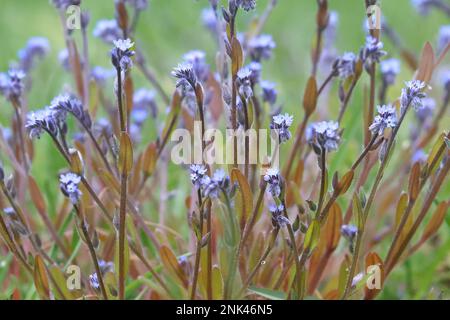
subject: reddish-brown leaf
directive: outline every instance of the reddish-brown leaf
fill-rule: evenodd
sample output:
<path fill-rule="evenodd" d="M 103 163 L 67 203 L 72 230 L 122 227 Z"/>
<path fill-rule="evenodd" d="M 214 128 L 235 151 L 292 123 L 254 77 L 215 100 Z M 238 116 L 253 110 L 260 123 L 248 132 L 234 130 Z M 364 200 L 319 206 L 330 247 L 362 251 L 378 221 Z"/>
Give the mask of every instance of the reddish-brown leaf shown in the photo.
<path fill-rule="evenodd" d="M 420 164 L 421 163 L 417 162 L 412 166 L 409 182 L 409 193 L 410 201 L 414 201 L 416 200 L 420 190 L 420 175 L 421 171 Z"/>
<path fill-rule="evenodd" d="M 120 140 L 119 163 L 119 169 L 121 173 L 125 175 L 129 175 L 132 169 L 133 163 L 133 149 L 131 140 L 129 136 L 126 132 L 122 132 L 120 136 Z"/>
<path fill-rule="evenodd" d="M 368 272 L 373 271 L 369 269 L 378 267 L 380 272 L 379 274 L 380 276 L 380 285 L 381 285 L 379 289 L 375 287 L 376 288 L 369 289 L 368 285 L 365 286 L 365 298 L 366 300 L 370 300 L 374 298 L 381 290 L 383 286 L 384 282 L 384 269 L 383 262 L 376 252 L 371 252 L 366 256 L 365 263 L 366 272 Z M 370 279 L 367 280 L 370 282 Z"/>
<path fill-rule="evenodd" d="M 433 49 L 430 43 L 428 42 L 427 41 L 422 51 L 421 57 L 419 63 L 419 65 L 416 76 L 415 78 L 428 84 L 430 80 L 433 72 L 435 63 L 434 61 L 435 57 Z"/>
<path fill-rule="evenodd" d="M 431 219 L 425 228 L 422 237 L 422 242 L 426 241 L 428 239 L 436 233 L 443 222 L 449 206 L 449 203 L 444 201 L 439 204 L 435 211 Z"/>
<path fill-rule="evenodd" d="M 324 227 L 324 233 L 326 237 L 327 241 L 327 250 L 331 251 L 335 250 L 339 242 L 340 236 L 340 230 L 342 222 L 342 211 L 340 207 L 337 203 L 333 203 L 333 204 L 330 208 L 329 214 Z"/>
<path fill-rule="evenodd" d="M 308 80 L 306 88 L 303 99 L 303 105 L 305 112 L 307 115 L 311 115 L 315 110 L 317 103 L 317 96 L 318 94 L 317 89 L 317 85 L 316 80 L 314 76 L 311 76 Z"/>

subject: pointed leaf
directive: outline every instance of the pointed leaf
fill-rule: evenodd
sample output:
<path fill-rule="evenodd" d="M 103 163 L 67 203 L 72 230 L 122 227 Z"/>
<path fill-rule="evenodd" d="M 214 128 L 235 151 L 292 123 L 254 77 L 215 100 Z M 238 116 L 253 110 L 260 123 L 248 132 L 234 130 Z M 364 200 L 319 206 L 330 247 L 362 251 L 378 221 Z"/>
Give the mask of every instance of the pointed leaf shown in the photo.
<path fill-rule="evenodd" d="M 317 245 L 319 239 L 320 233 L 320 224 L 317 220 L 313 220 L 309 226 L 305 236 L 304 245 L 304 250 L 308 252 L 312 252 Z"/>
<path fill-rule="evenodd" d="M 338 184 L 338 194 L 341 195 L 346 193 L 350 187 L 353 180 L 354 175 L 354 171 L 352 170 L 351 170 L 347 172 L 340 180 Z"/>
<path fill-rule="evenodd" d="M 356 215 L 357 220 L 357 224 L 358 230 L 361 230 L 363 226 L 364 220 L 363 211 L 360 199 L 356 193 L 353 197 L 353 201 L 352 202 L 353 206 L 353 210 Z"/>
<path fill-rule="evenodd" d="M 316 80 L 314 76 L 311 76 L 308 80 L 306 88 L 303 99 L 303 105 L 305 112 L 307 115 L 311 115 L 315 110 L 317 103 L 317 96 L 318 94 L 317 89 L 317 85 Z"/>
<path fill-rule="evenodd" d="M 179 264 L 177 259 L 175 255 L 170 248 L 164 245 L 160 247 L 160 255 L 162 262 L 166 268 L 167 268 L 177 275 L 183 283 L 186 283 L 186 278 L 183 270 Z"/>
<path fill-rule="evenodd" d="M 370 274 L 368 273 L 372 270 L 369 269 L 376 265 L 379 268 L 380 272 L 380 288 L 375 288 L 369 289 L 369 288 L 366 284 L 365 286 L 365 298 L 366 300 L 370 300 L 376 297 L 376 295 L 380 292 L 382 287 L 383 287 L 384 281 L 384 268 L 382 259 L 379 257 L 377 253 L 373 252 L 370 252 L 366 257 L 365 262 L 366 274 Z"/>
<path fill-rule="evenodd" d="M 329 212 L 327 220 L 324 227 L 324 233 L 326 237 L 327 249 L 330 251 L 334 251 L 339 243 L 340 235 L 341 235 L 340 230 L 342 223 L 342 211 L 340 207 L 337 203 L 333 203 L 333 204 L 330 208 L 330 212 Z"/>
<path fill-rule="evenodd" d="M 397 204 L 395 220 L 395 230 L 397 230 L 404 212 L 407 206 L 408 202 L 408 194 L 404 193 L 402 193 L 399 200 Z"/>
<path fill-rule="evenodd" d="M 430 43 L 428 42 L 427 41 L 422 51 L 421 57 L 419 62 L 419 66 L 417 71 L 416 78 L 418 80 L 420 80 L 426 83 L 430 83 L 429 82 L 433 73 L 435 63 L 434 61 L 435 57 L 433 49 Z"/>
<path fill-rule="evenodd" d="M 119 164 L 119 169 L 122 175 L 124 175 L 128 176 L 130 173 L 132 169 L 133 163 L 133 149 L 131 140 L 129 136 L 126 132 L 122 132 L 120 136 L 120 141 Z"/>
<path fill-rule="evenodd" d="M 212 282 L 213 294 L 212 296 L 213 300 L 217 300 L 222 298 L 223 296 L 223 280 L 221 272 L 219 267 L 217 266 L 213 266 L 212 273 Z"/>
<path fill-rule="evenodd" d="M 241 173 L 239 169 L 235 168 L 233 168 L 231 172 L 231 179 L 232 183 L 237 182 L 239 186 L 243 200 L 242 203 L 243 208 L 242 208 L 245 215 L 247 217 L 252 214 L 253 206 L 253 195 L 250 187 L 245 176 Z"/>
<path fill-rule="evenodd" d="M 420 190 L 420 175 L 421 173 L 420 162 L 415 162 L 412 168 L 409 181 L 409 193 L 410 201 L 414 201 L 416 200 Z"/>
<path fill-rule="evenodd" d="M 436 233 L 443 222 L 449 206 L 449 203 L 445 202 L 441 202 L 436 209 L 435 212 L 427 225 L 424 230 L 421 241 L 425 241 L 435 234 Z"/>
<path fill-rule="evenodd" d="M 155 143 L 150 143 L 147 147 L 143 156 L 143 162 L 142 169 L 145 175 L 150 176 L 152 175 L 156 165 L 157 155 L 157 148 Z"/>
<path fill-rule="evenodd" d="M 62 270 L 55 266 L 49 269 L 53 284 L 52 285 L 54 294 L 58 299 L 62 299 L 67 300 L 73 299 L 76 297 L 68 290 L 67 286 L 67 282 Z"/>
<path fill-rule="evenodd" d="M 232 74 L 235 75 L 243 65 L 243 52 L 242 47 L 239 41 L 236 37 L 234 37 L 231 42 L 232 56 Z"/>
<path fill-rule="evenodd" d="M 28 180 L 29 182 L 29 190 L 31 198 L 36 208 L 40 214 L 42 214 L 46 212 L 46 205 L 44 199 L 40 190 L 36 182 L 33 177 L 29 176 Z"/>
<path fill-rule="evenodd" d="M 36 290 L 41 298 L 41 299 L 48 300 L 50 296 L 50 290 L 48 278 L 43 260 L 39 255 L 36 255 L 35 259 L 34 272 L 34 281 L 36 289 Z"/>

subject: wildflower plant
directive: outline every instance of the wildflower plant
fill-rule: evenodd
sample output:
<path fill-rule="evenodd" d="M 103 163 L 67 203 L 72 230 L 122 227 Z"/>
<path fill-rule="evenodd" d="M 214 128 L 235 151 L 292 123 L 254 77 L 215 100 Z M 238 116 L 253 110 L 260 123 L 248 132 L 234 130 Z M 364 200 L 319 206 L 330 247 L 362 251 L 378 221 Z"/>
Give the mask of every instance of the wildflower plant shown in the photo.
<path fill-rule="evenodd" d="M 339 11 L 331 11 L 331 1 L 319 0 L 307 5 L 316 15 L 313 34 L 301 33 L 312 46 L 307 51 L 311 59 L 286 62 L 284 50 L 294 44 L 278 38 L 267 22 L 282 8 L 283 1 L 230 0 L 198 2 L 206 5 L 197 11 L 198 22 L 210 43 L 178 41 L 184 53 L 158 52 L 174 39 L 154 38 L 168 43 L 150 43 L 141 30 L 154 22 L 138 18 L 160 7 L 146 0 L 113 0 L 114 15 L 90 22 L 89 4 L 85 1 L 52 0 L 52 14 L 62 17 L 67 7 L 78 4 L 83 9 L 81 30 L 70 30 L 62 18 L 61 35 L 66 47 L 57 49 L 58 65 L 69 83 L 40 103 L 31 92 L 46 90 L 39 65 L 52 59 L 52 41 L 40 36 L 31 38 L 19 51 L 9 68 L 0 72 L 0 89 L 2 108 L 0 143 L 0 237 L 2 298 L 81 299 L 310 299 L 370 299 L 392 297 L 407 264 L 409 269 L 421 251 L 436 260 L 449 250 L 448 227 L 450 152 L 450 135 L 447 121 L 450 98 L 450 74 L 444 65 L 450 48 L 447 25 L 439 31 L 437 50 L 427 41 L 421 52 L 409 52 L 406 42 L 396 34 L 396 24 L 383 20 L 383 32 L 368 28 L 366 37 L 354 36 L 358 50 L 340 47 Z M 411 1 L 422 15 L 433 9 L 448 15 L 448 9 L 442 1 Z M 76 264 L 81 269 L 80 288 L 68 289 L 66 269 Z M 382 286 L 375 288 L 362 285 L 369 267 L 378 268 Z M 251 138 L 254 131 L 276 133 L 271 152 L 259 155 L 270 135 Z M 194 147 L 186 154 L 187 162 L 175 163 L 174 154 L 185 144 Z M 286 86 L 290 82 L 303 85 L 300 100 Z M 210 161 L 208 155 L 227 152 L 226 161 Z M 217 147 L 223 131 L 235 133 Z M 355 14 L 365 19 L 366 11 L 354 9 Z M 103 55 L 90 50 L 92 42 Z M 244 131 L 241 146 L 237 135 Z M 445 268 L 449 262 L 435 260 Z M 432 285 L 443 287 L 437 278 Z"/>

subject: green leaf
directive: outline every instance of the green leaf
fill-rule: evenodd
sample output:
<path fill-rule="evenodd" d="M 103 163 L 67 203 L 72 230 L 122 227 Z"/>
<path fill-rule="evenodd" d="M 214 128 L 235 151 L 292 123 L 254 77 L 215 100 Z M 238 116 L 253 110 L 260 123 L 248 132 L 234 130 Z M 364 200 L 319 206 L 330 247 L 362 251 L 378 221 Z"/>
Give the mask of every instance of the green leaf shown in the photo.
<path fill-rule="evenodd" d="M 353 197 L 353 209 L 357 219 L 357 224 L 358 230 L 361 230 L 363 226 L 364 221 L 362 205 L 361 204 L 360 198 L 355 194 Z"/>
<path fill-rule="evenodd" d="M 130 174 L 133 164 L 133 149 L 131 140 L 129 136 L 126 132 L 122 132 L 120 136 L 120 141 L 119 164 L 119 169 L 121 173 L 128 176 Z"/>
<path fill-rule="evenodd" d="M 320 233 L 320 224 L 317 220 L 313 220 L 308 228 L 307 232 L 306 232 L 304 244 L 305 251 L 310 252 L 312 252 L 317 245 L 319 239 Z"/>

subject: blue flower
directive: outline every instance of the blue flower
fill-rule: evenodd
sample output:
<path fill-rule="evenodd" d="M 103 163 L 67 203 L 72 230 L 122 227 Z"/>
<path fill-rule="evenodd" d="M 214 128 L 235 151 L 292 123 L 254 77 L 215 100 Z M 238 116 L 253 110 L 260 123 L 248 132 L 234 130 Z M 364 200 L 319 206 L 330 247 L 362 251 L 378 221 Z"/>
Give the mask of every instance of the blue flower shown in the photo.
<path fill-rule="evenodd" d="M 400 64 L 399 60 L 392 58 L 393 59 L 388 59 L 381 62 L 380 65 L 383 82 L 387 85 L 391 85 L 394 84 L 396 76 L 399 74 L 400 70 Z"/>
<path fill-rule="evenodd" d="M 62 49 L 58 54 L 58 60 L 60 64 L 63 68 L 64 70 L 69 71 L 71 70 L 70 60 L 69 57 L 69 53 L 67 49 Z"/>
<path fill-rule="evenodd" d="M 228 193 L 230 192 L 230 178 L 223 169 L 217 169 L 214 173 L 212 178 L 206 175 L 203 176 L 201 182 L 202 193 L 204 197 L 216 198 L 219 196 L 219 192 L 223 192 Z"/>
<path fill-rule="evenodd" d="M 247 66 L 247 67 L 251 72 L 250 79 L 252 86 L 253 86 L 260 82 L 262 67 L 260 63 L 259 62 L 251 61 Z"/>
<path fill-rule="evenodd" d="M 217 29 L 217 19 L 215 11 L 211 8 L 206 8 L 202 10 L 201 17 L 202 22 L 204 27 L 208 29 L 211 33 L 216 34 L 218 30 Z"/>
<path fill-rule="evenodd" d="M 8 74 L 0 74 L 0 91 L 5 97 L 11 101 L 15 101 L 19 100 L 22 95 L 24 89 L 24 85 L 23 80 L 26 76 L 24 72 L 21 70 L 10 69 Z"/>
<path fill-rule="evenodd" d="M 346 79 L 355 74 L 355 69 L 356 57 L 354 53 L 350 52 L 345 52 L 343 56 L 339 58 L 337 64 L 337 68 L 338 74 L 341 79 Z"/>
<path fill-rule="evenodd" d="M 50 105 L 50 109 L 54 112 L 54 117 L 60 117 L 64 120 L 67 112 L 71 114 L 85 127 L 89 129 L 92 125 L 91 119 L 87 111 L 83 109 L 83 105 L 82 105 L 81 101 L 76 98 L 64 94 L 58 96 L 53 99 Z"/>
<path fill-rule="evenodd" d="M 263 101 L 267 102 L 271 105 L 273 106 L 276 102 L 277 98 L 276 84 L 272 82 L 268 81 L 261 81 L 261 87 L 262 91 Z"/>
<path fill-rule="evenodd" d="M 267 184 L 267 192 L 271 194 L 274 198 L 278 198 L 280 196 L 283 182 L 283 180 L 277 168 L 268 168 L 263 178 L 264 180 Z"/>
<path fill-rule="evenodd" d="M 27 72 L 32 68 L 37 58 L 42 58 L 50 51 L 50 47 L 48 39 L 41 37 L 34 37 L 29 39 L 25 48 L 21 49 L 18 53 L 18 55 L 20 62 L 21 69 Z"/>
<path fill-rule="evenodd" d="M 248 12 L 249 11 L 255 9 L 256 5 L 256 0 L 236 0 L 236 3 L 237 5 L 243 7 L 241 8 Z"/>
<path fill-rule="evenodd" d="M 131 112 L 131 116 L 135 123 L 139 126 L 141 126 L 147 118 L 149 113 L 150 113 L 153 118 L 156 118 L 157 114 L 157 107 L 155 99 L 155 93 L 154 91 L 141 88 L 134 93 L 133 100 L 133 108 Z"/>
<path fill-rule="evenodd" d="M 353 240 L 357 234 L 358 230 L 356 226 L 352 225 L 342 225 L 341 228 L 341 233 L 347 240 L 352 241 L 354 241 Z"/>
<path fill-rule="evenodd" d="M 330 46 L 335 41 L 336 37 L 337 29 L 339 22 L 339 14 L 335 11 L 330 11 L 329 13 L 328 24 L 325 30 L 324 31 L 324 44 L 328 46 Z"/>
<path fill-rule="evenodd" d="M 0 94 L 6 96 L 7 96 L 7 92 L 9 87 L 9 79 L 8 75 L 4 73 L 0 73 Z"/>
<path fill-rule="evenodd" d="M 173 76 L 178 79 L 176 86 L 181 88 L 185 90 L 190 86 L 193 89 L 195 89 L 197 82 L 197 78 L 194 70 L 192 64 L 184 63 L 182 63 L 177 66 L 172 72 L 172 76 Z"/>
<path fill-rule="evenodd" d="M 414 152 L 413 156 L 411 158 L 411 163 L 413 164 L 417 162 L 419 162 L 422 164 L 426 163 L 427 159 L 428 159 L 428 155 L 425 153 L 423 149 L 418 149 L 418 150 Z"/>
<path fill-rule="evenodd" d="M 424 98 L 422 101 L 422 107 L 417 110 L 416 113 L 417 118 L 419 122 L 424 123 L 428 118 L 432 117 L 434 111 L 436 106 L 436 101 L 432 98 Z"/>
<path fill-rule="evenodd" d="M 253 96 L 251 81 L 252 71 L 247 67 L 243 67 L 245 68 L 242 68 L 238 71 L 237 76 L 236 84 L 238 88 L 239 94 L 246 100 L 247 100 Z"/>
<path fill-rule="evenodd" d="M 80 198 L 82 194 L 78 187 L 81 181 L 81 177 L 75 173 L 69 172 L 68 173 L 60 175 L 60 188 L 63 194 L 70 199 L 71 203 L 75 205 L 76 204 L 78 203 Z"/>
<path fill-rule="evenodd" d="M 373 123 L 370 125 L 369 130 L 374 134 L 383 135 L 385 128 L 395 128 L 397 125 L 397 119 L 396 112 L 395 108 L 391 105 L 383 105 L 381 106 L 377 106 L 378 114 L 374 119 Z"/>
<path fill-rule="evenodd" d="M 109 77 L 110 78 L 113 77 L 115 73 L 113 69 L 107 69 L 99 66 L 95 66 L 91 71 L 91 76 L 99 86 L 104 86 Z"/>
<path fill-rule="evenodd" d="M 438 45 L 437 47 L 439 52 L 442 52 L 450 42 L 450 25 L 445 25 L 440 27 L 438 41 Z"/>
<path fill-rule="evenodd" d="M 328 152 L 332 151 L 337 149 L 340 141 L 339 124 L 333 121 L 323 121 L 321 122 L 317 122 L 310 125 L 309 131 L 307 135 L 308 140 L 312 143 L 316 143 L 323 148 Z"/>
<path fill-rule="evenodd" d="M 116 69 L 120 69 L 122 71 L 126 71 L 132 66 L 132 62 L 131 58 L 136 53 L 130 49 L 135 45 L 130 39 L 119 39 L 114 41 L 114 47 L 111 52 L 112 63 Z"/>
<path fill-rule="evenodd" d="M 104 118 L 99 118 L 94 124 L 94 128 L 95 132 L 106 137 L 107 139 L 112 138 L 113 134 L 113 129 L 111 125 L 110 121 Z"/>
<path fill-rule="evenodd" d="M 100 290 L 100 285 L 99 280 L 97 274 L 98 273 L 94 273 L 90 275 L 89 276 L 89 282 L 91 286 L 94 290 Z"/>
<path fill-rule="evenodd" d="M 108 44 L 112 44 L 113 42 L 114 41 L 121 38 L 122 33 L 116 21 L 117 20 L 99 20 L 96 25 L 94 29 L 93 34 L 95 37 L 99 38 L 103 41 Z"/>
<path fill-rule="evenodd" d="M 269 206 L 269 211 L 271 212 L 272 216 L 272 223 L 274 226 L 283 227 L 290 224 L 290 223 L 289 219 L 284 216 L 284 206 L 281 204 L 277 206 L 273 204 Z"/>
<path fill-rule="evenodd" d="M 411 0 L 411 2 L 412 4 L 420 15 L 426 15 L 428 14 L 430 9 L 433 5 L 433 0 Z"/>
<path fill-rule="evenodd" d="M 209 76 L 209 67 L 207 63 L 206 62 L 206 56 L 205 52 L 198 50 L 194 50 L 187 53 L 183 56 L 184 63 L 191 65 L 198 80 L 202 82 L 206 82 Z"/>
<path fill-rule="evenodd" d="M 82 0 L 52 0 L 53 5 L 58 9 L 66 10 L 70 5 L 80 5 L 80 1 Z"/>
<path fill-rule="evenodd" d="M 98 262 L 101 273 L 103 275 L 109 272 L 114 272 L 114 263 L 110 261 L 99 260 Z"/>
<path fill-rule="evenodd" d="M 272 51 L 277 47 L 271 35 L 266 34 L 262 34 L 251 39 L 248 43 L 248 48 L 250 56 L 253 61 L 259 62 L 263 59 L 270 59 L 272 55 Z"/>
<path fill-rule="evenodd" d="M 279 143 L 283 143 L 287 141 L 291 138 L 291 134 L 289 130 L 289 129 L 293 122 L 293 116 L 290 115 L 286 113 L 284 115 L 280 114 L 273 116 L 270 126 L 270 129 L 277 130 L 279 138 Z"/>
<path fill-rule="evenodd" d="M 197 189 L 202 187 L 201 186 L 202 180 L 205 176 L 207 172 L 207 168 L 203 165 L 194 164 L 190 166 L 190 177 L 191 181 Z"/>
<path fill-rule="evenodd" d="M 406 87 L 402 89 L 401 100 L 402 113 L 407 107 L 412 106 L 416 110 L 422 107 L 422 99 L 426 97 L 426 94 L 422 92 L 425 87 L 425 83 L 419 80 L 412 80 L 414 81 L 409 81 L 405 83 Z"/>
<path fill-rule="evenodd" d="M 382 50 L 383 48 L 383 44 L 380 40 L 379 42 L 375 37 L 369 36 L 366 38 L 366 42 L 365 46 L 362 51 L 362 59 L 366 62 L 366 66 L 371 64 L 375 62 L 379 63 L 380 62 L 380 58 L 387 54 L 386 53 L 386 52 Z"/>
<path fill-rule="evenodd" d="M 34 112 L 30 112 L 27 116 L 27 121 L 25 126 L 31 139 L 37 138 L 39 139 L 42 133 L 46 132 L 55 137 L 58 133 L 58 125 L 59 119 L 55 116 L 55 112 L 48 107 L 45 108 Z"/>

